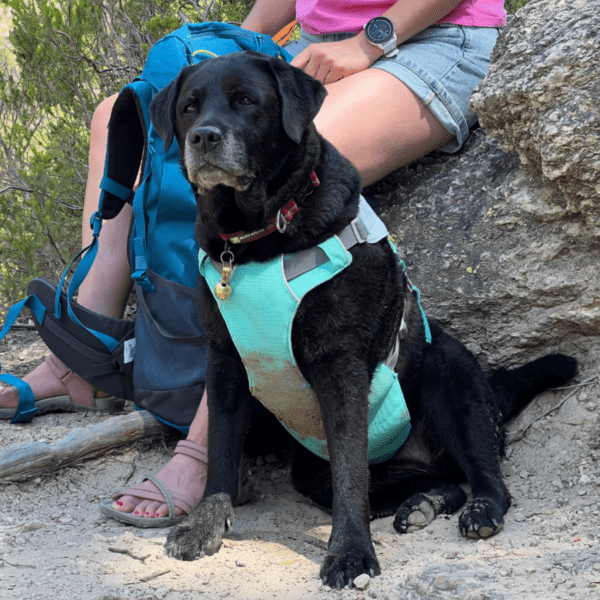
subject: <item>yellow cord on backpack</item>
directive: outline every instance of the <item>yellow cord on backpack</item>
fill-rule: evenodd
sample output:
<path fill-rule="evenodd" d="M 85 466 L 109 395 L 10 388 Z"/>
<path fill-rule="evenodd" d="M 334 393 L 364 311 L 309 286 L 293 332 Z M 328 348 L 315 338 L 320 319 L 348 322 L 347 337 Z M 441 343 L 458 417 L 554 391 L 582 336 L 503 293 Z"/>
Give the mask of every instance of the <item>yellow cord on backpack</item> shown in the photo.
<path fill-rule="evenodd" d="M 201 49 L 192 53 L 192 56 L 194 56 L 197 54 L 204 53 L 209 55 L 212 57 L 218 57 L 218 55 L 206 50 Z"/>

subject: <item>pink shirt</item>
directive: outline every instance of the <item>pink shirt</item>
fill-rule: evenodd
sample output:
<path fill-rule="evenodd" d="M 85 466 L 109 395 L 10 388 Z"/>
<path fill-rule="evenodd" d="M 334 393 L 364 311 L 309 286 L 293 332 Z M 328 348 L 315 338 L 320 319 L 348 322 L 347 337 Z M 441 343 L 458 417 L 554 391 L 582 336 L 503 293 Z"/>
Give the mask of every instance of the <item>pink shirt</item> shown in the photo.
<path fill-rule="evenodd" d="M 359 33 L 367 21 L 382 14 L 397 2 L 384 0 L 296 0 L 296 18 L 304 30 L 312 34 L 319 34 L 343 32 Z M 498 27 L 504 26 L 506 13 L 503 4 L 503 0 L 465 0 L 439 22 L 473 26 Z"/>

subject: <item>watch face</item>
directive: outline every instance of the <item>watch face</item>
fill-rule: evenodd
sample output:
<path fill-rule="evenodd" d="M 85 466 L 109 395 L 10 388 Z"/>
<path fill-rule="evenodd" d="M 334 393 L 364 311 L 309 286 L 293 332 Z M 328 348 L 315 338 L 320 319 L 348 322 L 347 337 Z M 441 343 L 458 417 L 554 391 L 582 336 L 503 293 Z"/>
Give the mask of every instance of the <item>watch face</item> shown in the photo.
<path fill-rule="evenodd" d="M 383 43 L 390 39 L 394 32 L 391 22 L 385 18 L 375 18 L 368 23 L 365 32 L 367 39 L 375 43 Z"/>

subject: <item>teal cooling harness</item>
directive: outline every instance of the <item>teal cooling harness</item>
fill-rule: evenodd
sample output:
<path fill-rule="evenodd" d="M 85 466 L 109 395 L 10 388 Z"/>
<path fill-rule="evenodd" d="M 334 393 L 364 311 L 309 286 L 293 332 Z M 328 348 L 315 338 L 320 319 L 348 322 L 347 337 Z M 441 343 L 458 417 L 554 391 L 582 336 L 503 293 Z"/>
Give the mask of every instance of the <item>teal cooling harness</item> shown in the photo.
<path fill-rule="evenodd" d="M 375 242 L 389 236 L 386 227 L 362 197 L 359 217 L 338 236 L 334 236 L 312 249 L 290 255 L 281 255 L 265 263 L 251 263 L 235 266 L 231 277 L 232 295 L 224 300 L 218 300 L 214 290 L 221 277 L 218 263 L 213 263 L 202 249 L 199 254 L 199 269 L 214 296 L 247 372 L 251 393 L 275 415 L 292 436 L 318 456 L 328 460 L 327 444 L 318 402 L 315 394 L 300 372 L 291 347 L 291 335 L 294 316 L 303 298 L 308 292 L 336 275 L 350 265 L 352 257 L 347 248 L 357 243 Z M 369 463 L 383 462 L 393 456 L 406 440 L 410 431 L 410 418 L 394 366 L 382 362 L 375 371 L 369 396 Z M 430 338 L 427 320 L 421 308 L 428 342 Z M 418 289 L 413 291 L 419 301 Z M 348 242 L 348 233 L 353 240 Z"/>

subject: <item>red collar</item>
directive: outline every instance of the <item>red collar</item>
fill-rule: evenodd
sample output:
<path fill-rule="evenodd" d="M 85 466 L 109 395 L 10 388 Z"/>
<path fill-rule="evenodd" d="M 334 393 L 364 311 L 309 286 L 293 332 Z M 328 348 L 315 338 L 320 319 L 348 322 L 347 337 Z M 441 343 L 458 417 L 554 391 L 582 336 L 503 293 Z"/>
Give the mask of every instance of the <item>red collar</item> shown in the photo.
<path fill-rule="evenodd" d="M 288 222 L 292 220 L 293 216 L 299 209 L 294 199 L 292 199 L 283 208 L 279 210 L 275 218 L 270 221 L 267 226 L 258 230 L 252 232 L 246 233 L 242 231 L 230 234 L 221 233 L 220 235 L 223 240 L 235 244 L 250 242 L 261 238 L 277 230 L 281 233 L 285 231 Z M 313 170 L 310 175 L 310 179 L 314 187 L 318 187 L 321 183 Z"/>

